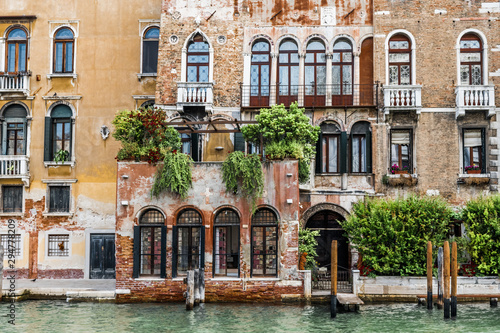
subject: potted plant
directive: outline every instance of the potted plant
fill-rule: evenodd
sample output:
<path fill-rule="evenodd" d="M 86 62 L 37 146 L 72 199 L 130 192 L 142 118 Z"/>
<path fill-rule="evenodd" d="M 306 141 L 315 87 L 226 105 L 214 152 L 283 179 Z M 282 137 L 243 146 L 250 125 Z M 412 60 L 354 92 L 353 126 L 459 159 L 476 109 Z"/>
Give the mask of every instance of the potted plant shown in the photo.
<path fill-rule="evenodd" d="M 63 163 L 69 160 L 69 151 L 63 149 L 59 149 L 54 155 L 54 162 L 59 163 L 57 162 L 61 162 Z"/>
<path fill-rule="evenodd" d="M 479 165 L 470 165 L 465 167 L 465 172 L 469 174 L 479 174 L 481 173 L 481 169 Z"/>
<path fill-rule="evenodd" d="M 409 172 L 409 168 L 407 167 L 402 167 L 400 168 L 397 164 L 393 164 L 390 168 L 390 172 L 393 174 L 408 174 Z"/>

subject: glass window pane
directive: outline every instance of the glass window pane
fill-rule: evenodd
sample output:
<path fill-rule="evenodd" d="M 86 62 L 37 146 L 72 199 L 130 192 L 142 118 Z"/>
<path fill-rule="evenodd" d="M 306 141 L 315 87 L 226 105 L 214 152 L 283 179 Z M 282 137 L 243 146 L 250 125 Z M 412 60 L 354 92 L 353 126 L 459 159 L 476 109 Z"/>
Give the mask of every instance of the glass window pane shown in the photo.
<path fill-rule="evenodd" d="M 408 65 L 404 65 L 400 66 L 401 73 L 400 74 L 400 84 L 403 85 L 409 85 L 410 83 L 410 66 Z"/>
<path fill-rule="evenodd" d="M 14 29 L 9 33 L 8 38 L 9 40 L 13 39 L 20 40 L 24 40 L 28 37 L 27 36 L 24 30 L 17 28 L 18 29 Z"/>
<path fill-rule="evenodd" d="M 299 62 L 299 58 L 297 53 L 294 53 L 290 54 L 290 62 L 293 63 L 297 63 Z"/>
<path fill-rule="evenodd" d="M 360 172 L 359 160 L 360 158 L 360 153 L 359 138 L 355 137 L 353 138 L 352 151 L 352 172 Z"/>
<path fill-rule="evenodd" d="M 481 55 L 478 51 L 478 53 L 467 53 L 464 52 L 460 53 L 460 61 L 463 62 L 480 62 L 481 60 Z"/>
<path fill-rule="evenodd" d="M 200 66 L 199 69 L 199 78 L 198 82 L 208 82 L 209 78 L 209 67 L 207 66 Z"/>
<path fill-rule="evenodd" d="M 331 172 L 338 172 L 338 167 L 337 158 L 338 160 L 337 151 L 338 137 L 329 137 L 328 140 L 328 146 L 329 150 L 328 154 L 329 156 L 329 160 L 328 171 Z"/>
<path fill-rule="evenodd" d="M 342 61 L 345 62 L 352 62 L 352 53 L 350 52 L 343 52 L 342 55 Z"/>
<path fill-rule="evenodd" d="M 144 38 L 150 39 L 151 38 L 158 39 L 159 37 L 159 29 L 157 28 L 151 28 L 146 31 Z"/>
<path fill-rule="evenodd" d="M 73 65 L 73 43 L 71 42 L 67 42 L 66 45 L 66 66 L 65 71 L 68 72 L 72 72 L 73 70 L 72 63 Z"/>
<path fill-rule="evenodd" d="M 340 53 L 336 52 L 334 52 L 332 56 L 332 62 L 340 62 Z"/>
<path fill-rule="evenodd" d="M 352 66 L 348 65 L 349 66 L 343 66 L 342 70 L 343 76 L 343 93 L 344 95 L 348 95 L 352 94 Z"/>
<path fill-rule="evenodd" d="M 20 44 L 19 45 L 19 56 L 18 71 L 26 71 L 26 44 L 22 43 Z"/>
<path fill-rule="evenodd" d="M 261 41 L 257 42 L 253 45 L 252 50 L 254 52 L 267 52 L 270 50 L 269 47 L 269 43 L 264 41 Z"/>
<path fill-rule="evenodd" d="M 468 85 L 470 84 L 469 75 L 469 66 L 467 65 L 461 65 L 460 68 L 460 72 L 461 84 L 464 85 Z"/>
<path fill-rule="evenodd" d="M 480 48 L 480 44 L 479 40 L 461 40 L 460 43 L 460 48 Z"/>
<path fill-rule="evenodd" d="M 8 47 L 8 62 L 7 71 L 10 72 L 15 72 L 16 70 L 15 63 L 16 65 L 16 44 L 9 44 Z"/>
<path fill-rule="evenodd" d="M 393 63 L 408 62 L 410 61 L 410 54 L 408 53 L 390 53 L 389 56 L 389 62 Z"/>
<path fill-rule="evenodd" d="M 398 79 L 398 66 L 389 66 L 389 84 L 392 85 L 397 85 L 399 84 Z"/>
<path fill-rule="evenodd" d="M 63 53 L 63 43 L 56 43 L 56 47 L 55 64 L 55 72 L 62 72 Z"/>
<path fill-rule="evenodd" d="M 70 29 L 66 28 L 65 28 L 58 30 L 55 37 L 56 41 L 58 39 L 72 39 L 74 38 L 73 33 Z"/>
<path fill-rule="evenodd" d="M 325 48 L 324 44 L 318 41 L 311 41 L 307 46 L 306 50 L 325 50 Z"/>
<path fill-rule="evenodd" d="M 409 42 L 407 41 L 390 41 L 389 44 L 389 48 L 392 49 L 408 49 L 409 47 Z"/>
<path fill-rule="evenodd" d="M 305 62 L 306 63 L 313 63 L 315 62 L 315 58 L 313 53 L 306 53 Z"/>
<path fill-rule="evenodd" d="M 474 85 L 480 85 L 482 84 L 481 71 L 481 65 L 473 65 L 471 66 L 472 72 L 471 84 Z"/>
<path fill-rule="evenodd" d="M 333 48 L 333 50 L 350 50 L 351 48 L 351 46 L 349 42 L 345 41 L 339 41 L 337 42 L 336 42 Z"/>
<path fill-rule="evenodd" d="M 288 63 L 288 54 L 279 54 L 279 63 L 286 64 L 284 63 Z"/>

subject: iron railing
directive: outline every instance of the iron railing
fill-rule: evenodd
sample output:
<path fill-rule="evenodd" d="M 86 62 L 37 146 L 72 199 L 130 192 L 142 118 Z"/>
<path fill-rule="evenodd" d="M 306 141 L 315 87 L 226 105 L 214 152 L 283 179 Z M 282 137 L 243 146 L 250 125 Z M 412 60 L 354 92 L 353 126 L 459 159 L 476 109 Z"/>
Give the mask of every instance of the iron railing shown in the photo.
<path fill-rule="evenodd" d="M 344 268 L 345 267 L 338 266 L 337 277 L 337 293 L 353 293 L 352 280 L 352 270 Z M 323 272 L 325 273 L 318 272 L 312 281 L 312 289 L 325 290 L 331 290 L 331 272 L 329 271 Z"/>
<path fill-rule="evenodd" d="M 318 85 L 314 84 L 306 85 L 283 85 L 278 84 L 266 86 L 241 85 L 241 106 L 258 108 L 278 104 L 283 104 L 287 106 L 296 101 L 300 107 L 332 107 L 361 106 L 374 107 L 378 105 L 378 84 L 342 84 Z"/>

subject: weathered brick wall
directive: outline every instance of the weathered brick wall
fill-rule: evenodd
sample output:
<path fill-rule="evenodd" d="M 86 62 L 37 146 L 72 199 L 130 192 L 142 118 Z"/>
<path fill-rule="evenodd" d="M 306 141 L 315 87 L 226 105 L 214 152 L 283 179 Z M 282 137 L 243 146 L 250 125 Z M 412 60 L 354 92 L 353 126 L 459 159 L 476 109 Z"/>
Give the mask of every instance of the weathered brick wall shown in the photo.
<path fill-rule="evenodd" d="M 146 163 L 118 162 L 116 245 L 116 289 L 129 289 L 131 294 L 118 295 L 118 301 L 178 301 L 183 299 L 182 294 L 185 289 L 181 278 L 172 278 L 172 226 L 176 224 L 176 216 L 183 208 L 190 207 L 198 209 L 202 213 L 203 224 L 206 228 L 205 237 L 205 274 L 207 301 L 265 300 L 270 301 L 280 300 L 282 294 L 303 294 L 303 285 L 302 276 L 298 272 L 298 212 L 299 194 L 297 173 L 298 169 L 297 161 L 291 160 L 264 164 L 265 183 L 263 198 L 259 200 L 259 205 L 268 205 L 274 207 L 279 213 L 278 256 L 277 260 L 278 278 L 250 279 L 250 240 L 251 236 L 250 209 L 247 200 L 226 191 L 221 178 L 221 163 L 195 163 L 192 173 L 193 186 L 186 201 L 170 194 L 163 195 L 158 198 L 151 198 L 150 192 L 156 168 Z M 166 249 L 167 253 L 166 279 L 132 278 L 133 266 L 133 228 L 138 222 L 138 211 L 149 206 L 159 207 L 166 215 L 167 237 Z M 215 210 L 223 206 L 236 208 L 241 214 L 240 221 L 240 278 L 212 279 L 213 239 Z M 121 201 L 128 201 L 128 206 L 122 206 Z M 291 199 L 293 203 L 287 203 L 287 199 Z"/>

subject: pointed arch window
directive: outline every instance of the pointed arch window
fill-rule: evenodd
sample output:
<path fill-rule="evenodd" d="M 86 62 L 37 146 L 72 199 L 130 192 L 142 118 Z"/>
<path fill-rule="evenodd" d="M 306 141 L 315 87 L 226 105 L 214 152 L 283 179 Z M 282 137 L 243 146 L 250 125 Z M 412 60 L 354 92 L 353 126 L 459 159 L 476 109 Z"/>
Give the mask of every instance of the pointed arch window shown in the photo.
<path fill-rule="evenodd" d="M 326 49 L 324 44 L 318 40 L 314 40 L 309 42 L 306 48 L 305 65 L 304 69 L 305 71 L 305 106 L 325 106 L 326 82 Z"/>
<path fill-rule="evenodd" d="M 18 28 L 13 28 L 7 33 L 6 64 L 7 64 L 6 68 L 8 73 L 26 72 L 27 68 L 27 34 L 24 29 Z"/>
<path fill-rule="evenodd" d="M 250 89 L 250 106 L 269 106 L 270 84 L 270 70 L 271 66 L 270 43 L 264 40 L 259 40 L 254 43 L 252 47 L 251 64 Z"/>
<path fill-rule="evenodd" d="M 187 82 L 209 82 L 209 45 L 199 33 L 193 39 L 188 45 L 187 50 Z"/>
<path fill-rule="evenodd" d="M 251 268 L 251 276 L 277 276 L 278 272 L 277 266 L 278 264 L 277 252 L 278 254 L 278 219 L 276 214 L 270 208 L 260 208 L 253 214 L 251 222 L 252 223 L 251 240 L 251 249 L 252 253 Z"/>
<path fill-rule="evenodd" d="M 406 35 L 394 35 L 389 41 L 389 85 L 410 85 L 412 80 L 411 75 L 411 41 Z"/>
<path fill-rule="evenodd" d="M 240 236 L 240 219 L 237 213 L 231 209 L 224 209 L 217 213 L 214 223 L 214 276 L 239 276 L 239 258 Z"/>
<path fill-rule="evenodd" d="M 483 83 L 482 79 L 483 67 L 483 48 L 481 40 L 477 35 L 470 33 L 463 35 L 460 41 L 460 83 L 463 85 L 482 85 Z"/>
<path fill-rule="evenodd" d="M 278 70 L 278 96 L 277 105 L 282 103 L 287 106 L 298 100 L 299 69 L 299 65 L 298 46 L 293 40 L 284 40 L 279 47 Z"/>
<path fill-rule="evenodd" d="M 61 28 L 56 31 L 54 38 L 54 49 L 53 72 L 56 73 L 73 73 L 74 53 L 74 35 L 72 30 L 68 28 Z"/>
<path fill-rule="evenodd" d="M 158 52 L 160 31 L 158 27 L 150 27 L 145 30 L 142 39 L 142 74 L 156 74 L 157 72 Z"/>
<path fill-rule="evenodd" d="M 353 65 L 354 65 L 352 45 L 347 39 L 341 39 L 336 41 L 333 47 L 332 60 L 332 105 L 336 106 L 343 105 L 353 105 Z"/>

